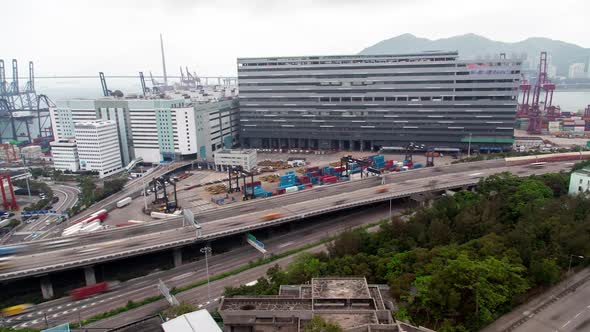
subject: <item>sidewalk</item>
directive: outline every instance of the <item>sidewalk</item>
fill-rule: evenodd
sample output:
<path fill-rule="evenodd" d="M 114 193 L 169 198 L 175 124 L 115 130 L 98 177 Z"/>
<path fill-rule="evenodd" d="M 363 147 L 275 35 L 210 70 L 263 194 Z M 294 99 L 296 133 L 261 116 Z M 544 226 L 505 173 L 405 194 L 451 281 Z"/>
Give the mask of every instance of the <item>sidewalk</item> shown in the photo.
<path fill-rule="evenodd" d="M 569 295 L 571 291 L 590 280 L 590 268 L 586 268 L 567 279 L 567 292 L 566 289 L 566 280 L 562 281 L 545 292 L 533 298 L 527 302 L 517 307 L 510 312 L 502 316 L 491 324 L 479 331 L 482 332 L 497 332 L 512 331 L 535 314 L 541 311 L 550 305 L 555 304 L 562 298 Z"/>

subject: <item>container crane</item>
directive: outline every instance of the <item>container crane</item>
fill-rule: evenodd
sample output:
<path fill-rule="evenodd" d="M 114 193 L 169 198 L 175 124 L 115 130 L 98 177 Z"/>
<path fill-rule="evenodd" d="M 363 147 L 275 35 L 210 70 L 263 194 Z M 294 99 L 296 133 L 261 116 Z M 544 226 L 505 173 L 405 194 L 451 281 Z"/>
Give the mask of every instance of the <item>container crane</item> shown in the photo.
<path fill-rule="evenodd" d="M 541 52 L 539 66 L 538 76 L 532 91 L 533 92 L 531 105 L 529 111 L 529 122 L 527 132 L 531 134 L 540 134 L 542 125 L 542 110 L 539 104 L 540 100 L 541 89 L 543 89 L 543 85 L 547 82 L 547 52 Z"/>

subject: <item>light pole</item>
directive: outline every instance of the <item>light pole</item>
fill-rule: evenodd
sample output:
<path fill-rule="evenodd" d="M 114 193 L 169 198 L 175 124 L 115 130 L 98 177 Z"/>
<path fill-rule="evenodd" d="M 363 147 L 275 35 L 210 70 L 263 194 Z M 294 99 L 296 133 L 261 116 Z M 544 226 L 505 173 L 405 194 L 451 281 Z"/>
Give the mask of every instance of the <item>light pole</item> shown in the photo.
<path fill-rule="evenodd" d="M 472 134 L 473 133 L 469 133 L 468 149 L 468 159 L 470 156 L 471 146 Z"/>
<path fill-rule="evenodd" d="M 210 247 L 207 246 L 200 249 L 200 252 L 205 254 L 206 271 L 207 279 L 207 287 L 208 299 L 208 303 L 210 302 L 211 298 L 210 287 L 210 283 L 208 267 L 208 255 L 211 254 L 211 250 L 212 251 Z"/>
<path fill-rule="evenodd" d="M 28 196 L 30 200 L 31 198 L 31 193 L 29 183 L 28 176 L 25 176 L 26 183 L 28 192 Z M 24 167 L 26 168 L 25 157 L 24 159 L 24 154 L 21 153 L 21 159 Z"/>
<path fill-rule="evenodd" d="M 143 196 L 145 212 L 147 213 L 148 209 L 147 204 L 147 194 L 144 174 L 143 169 L 143 168 L 140 164 L 140 169 L 142 181 L 143 192 Z"/>
<path fill-rule="evenodd" d="M 390 197 L 389 204 L 389 220 L 391 223 L 392 219 L 392 200 Z"/>
<path fill-rule="evenodd" d="M 570 254 L 570 258 L 569 263 L 568 270 L 565 282 L 565 288 L 567 291 L 568 285 L 568 279 L 570 274 L 572 261 L 574 256 L 575 257 L 580 259 L 584 259 L 585 257 L 581 255 L 576 255 Z"/>

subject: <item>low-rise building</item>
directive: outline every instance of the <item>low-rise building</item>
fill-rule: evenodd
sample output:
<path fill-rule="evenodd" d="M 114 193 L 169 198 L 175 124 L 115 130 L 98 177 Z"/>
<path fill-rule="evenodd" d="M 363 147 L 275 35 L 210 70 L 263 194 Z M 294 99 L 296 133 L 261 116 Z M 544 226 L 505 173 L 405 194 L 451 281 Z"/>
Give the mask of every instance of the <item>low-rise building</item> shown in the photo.
<path fill-rule="evenodd" d="M 55 170 L 76 172 L 79 171 L 79 159 L 77 147 L 76 143 L 74 139 L 64 139 L 62 140 L 57 140 L 50 143 L 53 163 Z"/>
<path fill-rule="evenodd" d="M 214 161 L 215 165 L 219 168 L 224 169 L 228 166 L 239 166 L 248 171 L 252 170 L 257 164 L 257 154 L 256 150 L 248 149 L 250 150 L 219 150 L 214 153 Z"/>
<path fill-rule="evenodd" d="M 344 331 L 355 332 L 379 331 L 384 332 L 424 332 L 432 330 L 412 326 L 401 322 L 396 322 L 392 317 L 393 305 L 387 285 L 369 285 L 365 278 L 313 278 L 310 284 L 300 285 L 281 285 L 278 296 L 226 298 L 221 302 L 219 312 L 224 320 L 224 332 L 269 332 L 273 331 L 294 332 L 300 332 L 304 330 L 304 326 L 315 316 L 319 316 L 325 320 L 336 323 L 341 326 Z"/>
<path fill-rule="evenodd" d="M 80 165 L 80 170 L 87 171 L 94 171 L 98 172 L 100 179 L 109 176 L 122 170 L 122 163 L 117 132 L 117 126 L 114 120 L 99 120 L 95 121 L 91 121 L 75 123 L 75 135 Z"/>
<path fill-rule="evenodd" d="M 590 168 L 583 168 L 585 169 L 578 170 L 572 173 L 570 177 L 569 194 L 572 195 L 589 192 L 590 190 Z"/>

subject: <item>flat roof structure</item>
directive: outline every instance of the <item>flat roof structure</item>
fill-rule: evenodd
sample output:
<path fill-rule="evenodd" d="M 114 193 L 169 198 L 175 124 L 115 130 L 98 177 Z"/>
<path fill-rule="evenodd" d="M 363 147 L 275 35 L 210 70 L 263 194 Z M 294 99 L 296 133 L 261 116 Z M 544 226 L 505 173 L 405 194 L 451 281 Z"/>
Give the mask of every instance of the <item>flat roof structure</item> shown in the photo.
<path fill-rule="evenodd" d="M 336 323 L 342 327 L 344 331 L 355 332 L 373 331 L 388 332 L 423 332 L 432 330 L 410 326 L 406 324 L 402 326 L 392 318 L 392 312 L 393 306 L 387 285 L 376 285 L 368 284 L 365 278 L 346 277 L 348 278 L 313 278 L 309 284 L 301 285 L 281 285 L 278 296 L 240 297 L 224 298 L 220 305 L 219 311 L 224 321 L 224 331 L 240 332 L 245 331 L 270 332 L 279 330 L 283 332 L 299 332 L 303 331 L 305 324 L 315 316 L 319 316 L 328 321 Z"/>

